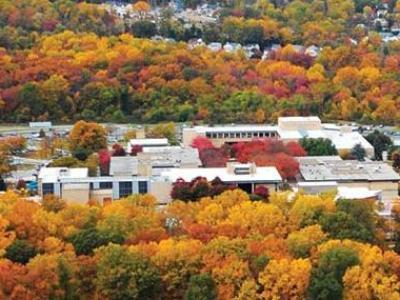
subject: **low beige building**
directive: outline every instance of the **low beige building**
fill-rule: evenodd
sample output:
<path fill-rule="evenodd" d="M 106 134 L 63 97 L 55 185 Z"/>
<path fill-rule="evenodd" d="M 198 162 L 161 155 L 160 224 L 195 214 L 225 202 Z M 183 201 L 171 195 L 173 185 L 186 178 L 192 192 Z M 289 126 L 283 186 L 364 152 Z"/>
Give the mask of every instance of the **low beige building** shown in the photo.
<path fill-rule="evenodd" d="M 308 117 L 280 117 L 278 120 L 278 125 L 259 125 L 261 124 L 247 125 L 213 126 L 196 126 L 183 129 L 183 144 L 188 147 L 196 137 L 203 136 L 209 138 L 217 148 L 225 143 L 247 142 L 255 139 L 270 138 L 278 138 L 284 142 L 297 141 L 303 138 L 323 138 L 331 140 L 340 154 L 344 155 L 349 153 L 355 145 L 360 144 L 365 149 L 367 157 L 373 157 L 374 153 L 374 148 L 357 130 L 357 128 L 348 126 L 339 126 L 335 124 L 325 124 L 316 116 Z"/>
<path fill-rule="evenodd" d="M 381 191 L 382 202 L 386 202 L 398 199 L 398 195 L 400 176 L 395 172 L 391 166 L 383 162 L 373 161 L 364 161 L 334 160 L 330 160 L 327 157 L 323 158 L 303 157 L 305 158 L 298 158 L 300 165 L 300 171 L 301 177 L 299 182 L 319 183 L 336 182 L 338 187 L 357 188 L 366 188 L 372 191 Z"/>

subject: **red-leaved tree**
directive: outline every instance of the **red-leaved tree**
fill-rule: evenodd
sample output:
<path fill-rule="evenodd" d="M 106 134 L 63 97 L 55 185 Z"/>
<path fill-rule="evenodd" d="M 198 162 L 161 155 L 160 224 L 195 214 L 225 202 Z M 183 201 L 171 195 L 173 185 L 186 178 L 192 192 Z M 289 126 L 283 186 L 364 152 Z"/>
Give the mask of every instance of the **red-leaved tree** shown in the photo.
<path fill-rule="evenodd" d="M 111 156 L 108 150 L 107 149 L 103 149 L 98 152 L 99 157 L 99 162 L 100 172 L 102 176 L 109 175 L 110 165 Z"/>
<path fill-rule="evenodd" d="M 126 152 L 125 149 L 119 144 L 117 143 L 112 146 L 113 151 L 112 149 L 112 156 L 126 156 Z"/>
<path fill-rule="evenodd" d="M 200 152 L 205 149 L 207 149 L 214 148 L 214 147 L 211 141 L 207 137 L 201 136 L 199 136 L 192 140 L 192 142 L 191 147 L 194 148 L 198 149 L 199 151 Z"/>

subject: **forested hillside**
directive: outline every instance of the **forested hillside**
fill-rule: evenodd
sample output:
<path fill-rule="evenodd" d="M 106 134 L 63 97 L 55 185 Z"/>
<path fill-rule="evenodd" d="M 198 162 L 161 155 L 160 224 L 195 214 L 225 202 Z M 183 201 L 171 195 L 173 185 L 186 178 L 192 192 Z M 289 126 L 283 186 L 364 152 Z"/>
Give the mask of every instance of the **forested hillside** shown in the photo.
<path fill-rule="evenodd" d="M 393 124 L 399 119 L 400 71 L 400 42 L 382 43 L 381 37 L 373 30 L 353 25 L 358 22 L 368 22 L 371 9 L 369 1 L 362 5 L 351 1 L 294 1 L 278 7 L 265 1 L 243 6 L 237 4 L 224 7 L 217 24 L 209 28 L 204 24 L 200 33 L 186 36 L 186 40 L 209 33 L 210 28 L 218 30 L 214 40 L 243 42 L 242 37 L 258 31 L 259 36 L 248 42 L 259 42 L 262 48 L 278 42 L 284 47 L 270 53 L 265 60 L 247 59 L 243 53 L 213 52 L 206 47 L 191 48 L 173 33 L 179 24 L 169 24 L 171 31 L 165 31 L 176 38 L 178 42 L 157 41 L 135 38 L 134 25 L 99 5 L 66 1 L 1 0 L 0 5 L 0 100 L 0 120 L 4 122 L 24 122 L 32 120 L 52 120 L 60 122 L 69 122 L 80 119 L 107 121 L 157 122 L 166 120 L 181 121 L 203 120 L 207 122 L 256 122 L 275 121 L 279 115 L 298 115 L 317 114 L 328 119 L 370 121 Z M 306 46 L 314 44 L 323 47 L 319 56 L 312 57 L 290 45 L 298 43 Z M 397 20 L 396 6 L 392 3 L 391 19 L 393 23 Z M 149 22 L 144 12 L 140 22 Z M 248 15 L 250 9 L 257 11 L 256 15 Z M 329 3 L 327 9 L 322 6 L 323 2 Z M 156 25 L 161 30 L 165 23 Z M 228 17 L 222 13 L 231 12 Z"/>

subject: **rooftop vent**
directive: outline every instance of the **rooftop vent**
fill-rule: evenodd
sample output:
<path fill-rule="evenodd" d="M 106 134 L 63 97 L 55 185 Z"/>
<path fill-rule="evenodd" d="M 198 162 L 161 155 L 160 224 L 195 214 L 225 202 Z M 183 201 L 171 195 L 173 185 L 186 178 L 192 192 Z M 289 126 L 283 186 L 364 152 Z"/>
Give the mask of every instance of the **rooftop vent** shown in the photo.
<path fill-rule="evenodd" d="M 243 175 L 250 174 L 251 170 L 250 171 L 250 166 L 238 166 L 234 168 L 234 173 L 237 175 Z"/>

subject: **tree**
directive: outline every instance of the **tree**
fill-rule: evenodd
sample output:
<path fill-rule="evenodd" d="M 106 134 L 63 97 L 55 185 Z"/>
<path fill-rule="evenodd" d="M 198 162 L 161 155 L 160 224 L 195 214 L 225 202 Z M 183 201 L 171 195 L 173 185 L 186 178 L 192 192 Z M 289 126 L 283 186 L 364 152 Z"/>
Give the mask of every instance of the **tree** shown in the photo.
<path fill-rule="evenodd" d="M 299 157 L 306 156 L 307 154 L 307 153 L 299 143 L 291 141 L 286 144 L 287 151 L 287 155 L 288 154 L 292 156 Z"/>
<path fill-rule="evenodd" d="M 393 143 L 391 139 L 383 133 L 377 130 L 374 131 L 366 136 L 367 141 L 374 147 L 374 156 L 376 160 L 382 160 L 383 158 L 382 153 L 383 155 L 383 151 L 387 151 L 389 148 Z"/>
<path fill-rule="evenodd" d="M 310 281 L 309 294 L 311 299 L 342 299 L 343 289 L 343 277 L 347 269 L 352 266 L 359 264 L 359 259 L 357 254 L 354 250 L 346 248 L 334 248 L 323 253 L 320 258 L 317 266 L 313 268 Z"/>
<path fill-rule="evenodd" d="M 99 162 L 100 172 L 102 176 L 106 176 L 109 175 L 110 166 L 111 156 L 108 150 L 106 149 L 101 149 L 99 152 Z"/>
<path fill-rule="evenodd" d="M 84 229 L 71 236 L 69 240 L 73 245 L 75 249 L 76 255 L 89 255 L 93 253 L 94 249 L 112 242 L 116 242 L 117 243 L 122 241 L 118 238 L 113 237 L 105 234 L 97 230 L 96 228 L 90 227 L 91 228 Z"/>
<path fill-rule="evenodd" d="M 310 157 L 311 156 L 326 156 L 337 155 L 338 153 L 335 147 L 330 139 L 320 138 L 315 139 L 313 138 L 305 138 L 307 137 L 300 139 L 300 144 Z"/>
<path fill-rule="evenodd" d="M 10 158 L 9 158 L 7 153 L 0 151 L 0 177 L 3 175 L 8 175 L 9 173 L 13 168 L 11 165 L 11 163 Z"/>
<path fill-rule="evenodd" d="M 286 259 L 280 260 L 271 260 L 266 267 L 264 271 L 259 274 L 259 281 L 263 288 L 262 297 L 266 299 L 305 299 L 310 277 L 311 264 L 308 260 L 300 259 L 290 261 Z"/>
<path fill-rule="evenodd" d="M 112 146 L 112 156 L 126 156 L 126 152 L 124 148 L 119 144 L 118 145 L 117 143 Z"/>
<path fill-rule="evenodd" d="M 62 210 L 66 207 L 66 202 L 63 200 L 58 198 L 53 195 L 49 194 L 51 195 L 45 195 L 42 200 L 42 205 L 45 210 L 54 212 L 56 213 Z"/>
<path fill-rule="evenodd" d="M 5 191 L 7 190 L 7 186 L 4 180 L 1 176 L 0 174 L 0 191 Z"/>
<path fill-rule="evenodd" d="M 172 122 L 168 122 L 170 123 L 164 123 L 158 124 L 149 128 L 148 131 L 146 135 L 150 138 L 167 138 L 170 144 L 174 145 L 177 144 L 176 135 L 176 128 L 174 123 Z"/>
<path fill-rule="evenodd" d="M 92 123 L 83 121 L 78 121 L 74 126 L 71 131 L 69 135 L 69 145 L 71 152 L 76 153 L 74 154 L 84 152 L 87 156 L 91 154 L 107 147 L 106 131 L 105 131 L 104 127 L 96 123 Z"/>
<path fill-rule="evenodd" d="M 6 248 L 5 258 L 6 258 L 14 262 L 24 264 L 28 263 L 30 259 L 36 256 L 37 252 L 37 250 L 25 240 L 23 240 L 15 239 L 12 244 Z"/>
<path fill-rule="evenodd" d="M 393 162 L 393 168 L 398 171 L 400 170 L 400 152 L 398 151 L 394 151 L 392 154 L 391 158 Z"/>
<path fill-rule="evenodd" d="M 352 148 L 351 153 L 351 155 L 357 159 L 359 161 L 363 161 L 365 157 L 366 153 L 365 149 L 363 148 L 361 144 L 357 144 Z"/>
<path fill-rule="evenodd" d="M 222 149 L 216 148 L 207 148 L 200 151 L 199 156 L 203 166 L 211 168 L 212 167 L 225 167 L 228 160 L 228 158 Z"/>
<path fill-rule="evenodd" d="M 131 145 L 131 150 L 130 155 L 133 156 L 137 156 L 137 154 L 143 151 L 143 147 L 140 145 Z"/>
<path fill-rule="evenodd" d="M 191 146 L 193 148 L 195 148 L 199 150 L 199 152 L 200 152 L 206 149 L 214 148 L 213 144 L 212 144 L 211 140 L 206 137 L 202 136 L 198 136 L 192 141 Z"/>
<path fill-rule="evenodd" d="M 134 299 L 153 299 L 160 292 L 160 276 L 157 270 L 147 258 L 138 253 L 132 252 L 127 249 L 115 244 L 112 244 L 99 248 L 95 254 L 98 258 L 96 285 L 101 294 L 108 298 L 113 300 Z"/>
<path fill-rule="evenodd" d="M 138 13 L 141 19 L 142 19 L 147 12 L 151 9 L 150 5 L 145 1 L 137 1 L 133 6 L 133 10 Z"/>
<path fill-rule="evenodd" d="M 209 274 L 201 274 L 199 275 L 195 275 L 191 276 L 185 296 L 185 300 L 212 300 L 217 299 L 217 296 L 215 284 L 212 278 Z"/>
<path fill-rule="evenodd" d="M 299 258 L 304 258 L 309 257 L 311 252 L 312 248 L 316 246 L 320 243 L 326 238 L 326 234 L 321 229 L 320 225 L 312 225 L 301 229 L 301 230 L 296 232 L 292 232 L 287 238 L 287 242 L 289 250 L 294 257 Z"/>

